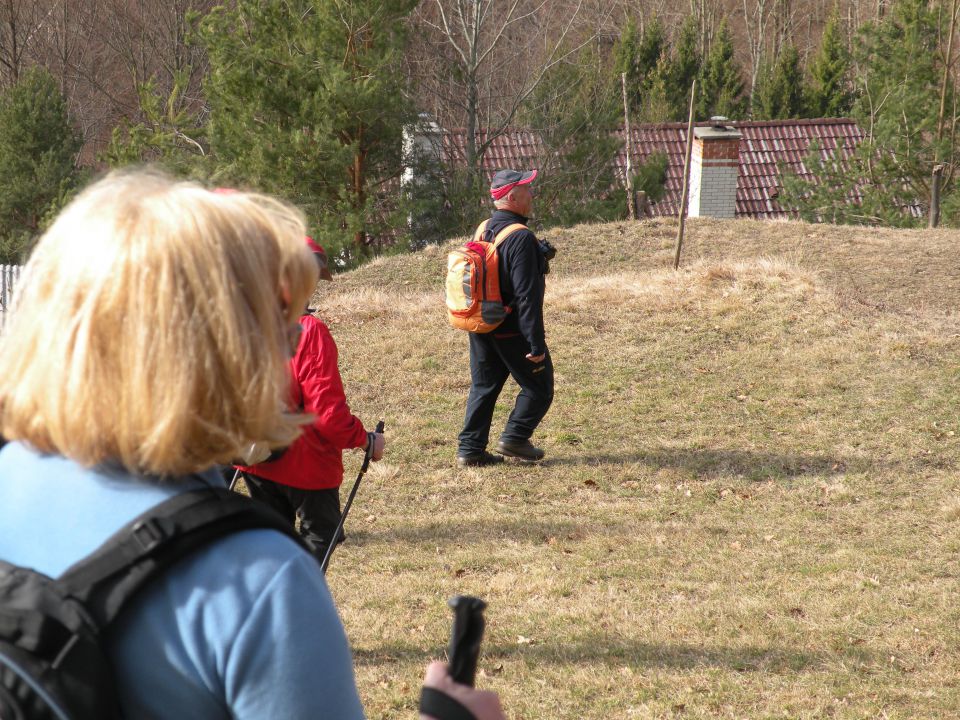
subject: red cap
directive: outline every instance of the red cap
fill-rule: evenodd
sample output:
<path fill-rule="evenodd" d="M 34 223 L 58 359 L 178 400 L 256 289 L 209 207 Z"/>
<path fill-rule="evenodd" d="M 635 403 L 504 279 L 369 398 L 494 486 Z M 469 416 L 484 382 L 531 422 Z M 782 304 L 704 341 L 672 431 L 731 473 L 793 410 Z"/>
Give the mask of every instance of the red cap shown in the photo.
<path fill-rule="evenodd" d="M 537 176 L 537 169 L 525 172 L 507 169 L 498 171 L 493 177 L 490 188 L 491 197 L 495 200 L 499 200 L 506 196 L 515 186 L 531 183 Z"/>
<path fill-rule="evenodd" d="M 308 247 L 313 253 L 318 263 L 320 271 L 320 278 L 328 281 L 332 281 L 333 277 L 329 269 L 329 263 L 327 255 L 324 249 L 309 236 L 304 236 L 304 240 Z"/>

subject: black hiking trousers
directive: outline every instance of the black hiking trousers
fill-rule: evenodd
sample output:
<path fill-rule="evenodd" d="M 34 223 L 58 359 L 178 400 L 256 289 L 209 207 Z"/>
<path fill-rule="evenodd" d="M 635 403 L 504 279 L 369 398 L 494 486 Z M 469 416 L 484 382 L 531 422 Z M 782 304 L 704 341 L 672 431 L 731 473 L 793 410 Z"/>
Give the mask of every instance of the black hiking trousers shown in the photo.
<path fill-rule="evenodd" d="M 458 456 L 477 455 L 486 449 L 489 439 L 490 428 L 497 400 L 508 377 L 512 377 L 521 388 L 500 438 L 504 442 L 521 443 L 529 439 L 547 412 L 553 400 L 554 376 L 552 360 L 548 351 L 543 363 L 533 363 L 525 357 L 530 352 L 529 343 L 519 334 L 499 337 L 495 334 L 469 333 L 471 378 L 472 382 L 467 401 L 464 427 L 459 435 Z"/>
<path fill-rule="evenodd" d="M 252 498 L 265 503 L 290 521 L 292 527 L 296 518 L 300 518 L 299 534 L 305 541 L 318 561 L 322 562 L 338 525 L 341 513 L 339 488 L 313 490 L 297 488 L 274 482 L 245 472 L 243 476 L 248 490 Z M 342 542 L 344 538 L 342 531 L 337 542 Z"/>

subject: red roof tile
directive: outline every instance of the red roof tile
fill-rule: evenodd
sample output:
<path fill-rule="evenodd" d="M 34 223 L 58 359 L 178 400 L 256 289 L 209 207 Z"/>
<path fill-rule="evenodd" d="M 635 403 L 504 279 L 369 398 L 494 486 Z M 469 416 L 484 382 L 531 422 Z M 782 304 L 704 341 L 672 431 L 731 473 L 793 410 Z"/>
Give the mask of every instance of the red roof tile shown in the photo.
<path fill-rule="evenodd" d="M 779 205 L 775 197 L 781 185 L 778 165 L 782 164 L 802 177 L 812 178 L 803 161 L 814 139 L 821 146 L 821 157 L 828 158 L 843 140 L 843 157 L 848 156 L 863 137 L 862 131 L 851 118 L 728 122 L 742 133 L 740 148 L 736 216 L 761 219 L 786 217 L 791 214 Z M 664 196 L 650 207 L 654 216 L 676 215 L 681 194 L 686 134 L 686 123 L 663 123 L 634 127 L 631 131 L 632 163 L 639 164 L 655 152 L 666 153 L 668 162 Z M 512 130 L 492 140 L 484 158 L 483 166 L 490 174 L 503 167 L 526 169 L 534 166 L 544 154 L 539 136 L 532 131 Z M 447 130 L 444 135 L 444 152 L 447 158 L 461 161 L 465 158 L 466 134 L 463 130 Z M 614 161 L 618 177 L 623 178 L 626 161 L 625 151 L 621 150 Z M 486 141 L 488 135 L 482 131 L 477 138 L 478 144 Z M 623 137 L 623 129 L 616 131 L 618 137 Z M 710 123 L 696 123 L 704 127 Z"/>

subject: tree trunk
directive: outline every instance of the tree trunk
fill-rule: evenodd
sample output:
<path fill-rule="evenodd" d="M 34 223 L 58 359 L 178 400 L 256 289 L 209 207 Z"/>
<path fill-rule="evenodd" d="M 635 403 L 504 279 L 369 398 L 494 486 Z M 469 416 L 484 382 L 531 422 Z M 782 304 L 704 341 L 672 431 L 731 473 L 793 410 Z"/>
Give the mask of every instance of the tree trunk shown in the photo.
<path fill-rule="evenodd" d="M 625 135 L 625 154 L 626 158 L 625 175 L 625 182 L 627 197 L 628 218 L 631 220 L 637 220 L 635 197 L 633 189 L 631 153 L 632 142 L 626 79 L 626 72 L 621 73 L 623 103 L 624 107 Z"/>
<path fill-rule="evenodd" d="M 363 127 L 358 128 L 357 143 L 357 149 L 354 159 L 352 173 L 354 201 L 354 207 L 360 213 L 364 207 L 365 201 L 364 181 L 365 163 L 365 153 L 362 149 L 363 139 Z M 362 226 L 355 232 L 354 243 L 357 253 L 362 255 L 365 251 L 366 228 Z"/>

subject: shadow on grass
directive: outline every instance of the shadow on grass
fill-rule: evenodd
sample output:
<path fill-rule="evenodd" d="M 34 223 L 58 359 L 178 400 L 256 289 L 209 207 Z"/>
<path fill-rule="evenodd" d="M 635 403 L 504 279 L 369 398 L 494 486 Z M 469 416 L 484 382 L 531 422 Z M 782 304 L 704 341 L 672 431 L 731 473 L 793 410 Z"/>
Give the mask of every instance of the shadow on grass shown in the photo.
<path fill-rule="evenodd" d="M 661 448 L 626 454 L 591 455 L 549 458 L 544 464 L 548 466 L 577 465 L 621 465 L 640 463 L 656 468 L 671 468 L 688 472 L 693 478 L 708 478 L 741 476 L 751 480 L 784 479 L 808 474 L 827 475 L 843 473 L 851 469 L 848 462 L 842 458 L 818 455 L 781 454 L 719 449 L 671 449 Z"/>
<path fill-rule="evenodd" d="M 707 647 L 685 644 L 639 642 L 587 638 L 560 644 L 506 645 L 488 644 L 483 645 L 480 667 L 495 667 L 500 660 L 524 658 L 531 666 L 544 665 L 601 664 L 614 668 L 626 666 L 634 669 L 661 668 L 692 670 L 699 668 L 725 668 L 738 672 L 790 673 L 828 667 L 838 662 L 854 670 L 876 664 L 879 660 L 873 652 L 860 648 L 850 647 L 835 652 L 802 650 L 797 648 L 773 646 L 735 646 Z M 354 649 L 354 655 L 359 663 L 367 665 L 387 665 L 398 662 L 414 660 L 423 661 L 442 652 L 441 646 L 432 651 L 405 644 L 369 649 Z"/>
<path fill-rule="evenodd" d="M 582 523 L 560 520 L 556 521 L 542 520 L 515 520 L 504 517 L 493 523 L 485 521 L 479 523 L 466 521 L 447 520 L 414 527 L 405 526 L 379 530 L 360 530 L 350 533 L 350 541 L 356 540 L 358 544 L 379 541 L 402 541 L 411 543 L 444 541 L 470 543 L 494 539 L 541 542 L 547 538 L 583 534 Z"/>

